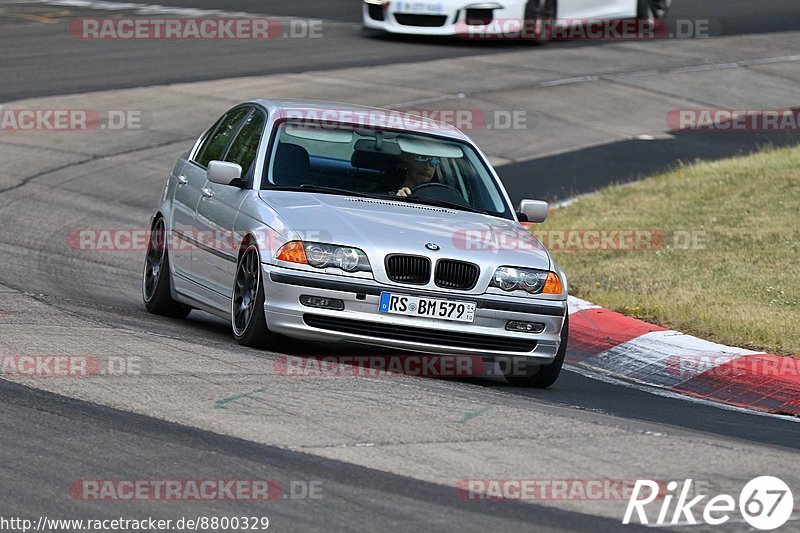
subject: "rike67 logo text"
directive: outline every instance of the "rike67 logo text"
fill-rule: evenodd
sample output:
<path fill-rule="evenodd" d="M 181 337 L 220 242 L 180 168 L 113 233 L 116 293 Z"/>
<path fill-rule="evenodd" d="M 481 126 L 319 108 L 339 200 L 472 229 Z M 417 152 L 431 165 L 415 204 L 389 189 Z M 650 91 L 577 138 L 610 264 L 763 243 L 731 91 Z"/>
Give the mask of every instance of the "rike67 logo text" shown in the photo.
<path fill-rule="evenodd" d="M 749 525 L 758 530 L 773 530 L 785 524 L 791 516 L 794 506 L 793 495 L 788 485 L 778 478 L 770 476 L 760 476 L 748 482 L 739 494 L 738 502 L 731 495 L 721 494 L 706 500 L 709 496 L 701 494 L 689 499 L 692 492 L 692 479 L 687 479 L 681 484 L 673 480 L 667 484 L 667 495 L 660 494 L 658 482 L 650 480 L 637 480 L 630 498 L 622 523 L 630 524 L 635 512 L 640 524 L 665 525 L 698 524 L 696 513 L 700 513 L 703 522 L 714 526 L 723 524 L 729 521 L 737 510 Z M 657 502 L 653 507 L 658 508 L 658 514 L 653 522 L 653 515 L 648 515 L 648 505 Z"/>

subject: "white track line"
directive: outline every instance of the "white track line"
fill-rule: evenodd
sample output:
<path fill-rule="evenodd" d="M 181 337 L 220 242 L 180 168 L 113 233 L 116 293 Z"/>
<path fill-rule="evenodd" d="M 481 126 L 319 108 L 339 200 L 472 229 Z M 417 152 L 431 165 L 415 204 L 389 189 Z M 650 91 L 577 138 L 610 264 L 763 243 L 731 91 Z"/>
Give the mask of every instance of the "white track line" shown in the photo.
<path fill-rule="evenodd" d="M 600 75 L 590 75 L 540 82 L 539 87 L 555 87 L 563 85 L 601 81 L 620 80 L 637 77 L 649 77 L 670 74 L 723 70 L 779 63 L 800 61 L 800 55 L 787 55 L 785 56 L 776 56 L 722 63 L 692 65 L 659 70 L 642 70 Z"/>

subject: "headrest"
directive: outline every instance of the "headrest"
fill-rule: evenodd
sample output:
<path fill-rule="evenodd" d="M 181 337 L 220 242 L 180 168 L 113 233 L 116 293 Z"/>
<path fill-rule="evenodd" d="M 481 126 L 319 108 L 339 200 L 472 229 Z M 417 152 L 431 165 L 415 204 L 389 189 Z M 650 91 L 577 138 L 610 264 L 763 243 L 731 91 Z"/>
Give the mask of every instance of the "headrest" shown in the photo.
<path fill-rule="evenodd" d="M 310 160 L 308 151 L 301 146 L 294 144 L 281 142 L 278 145 L 272 174 L 275 185 L 284 186 L 299 186 L 308 182 L 310 175 L 309 171 L 310 165 Z"/>

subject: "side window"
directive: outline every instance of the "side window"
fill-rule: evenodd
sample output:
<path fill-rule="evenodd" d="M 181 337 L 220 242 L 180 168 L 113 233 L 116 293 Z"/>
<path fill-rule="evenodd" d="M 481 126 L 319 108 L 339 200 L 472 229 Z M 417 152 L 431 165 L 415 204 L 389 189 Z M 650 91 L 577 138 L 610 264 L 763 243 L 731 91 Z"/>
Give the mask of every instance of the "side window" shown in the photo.
<path fill-rule="evenodd" d="M 192 161 L 197 162 L 208 144 L 209 139 L 211 138 L 219 126 L 225 118 L 225 115 L 219 119 L 207 130 L 203 134 L 199 141 L 199 145 L 196 150 L 193 157 L 191 159 Z"/>
<path fill-rule="evenodd" d="M 241 123 L 250 110 L 247 106 L 230 112 L 219 124 L 214 132 L 204 141 L 204 145 L 200 149 L 196 158 L 196 162 L 203 167 L 207 167 L 209 162 L 213 160 L 221 160 L 230 139 L 237 131 Z"/>
<path fill-rule="evenodd" d="M 246 180 L 250 178 L 249 174 L 253 168 L 266 119 L 262 111 L 256 110 L 247 118 L 238 134 L 232 143 L 225 158 L 225 161 L 236 163 L 242 167 L 242 177 Z"/>

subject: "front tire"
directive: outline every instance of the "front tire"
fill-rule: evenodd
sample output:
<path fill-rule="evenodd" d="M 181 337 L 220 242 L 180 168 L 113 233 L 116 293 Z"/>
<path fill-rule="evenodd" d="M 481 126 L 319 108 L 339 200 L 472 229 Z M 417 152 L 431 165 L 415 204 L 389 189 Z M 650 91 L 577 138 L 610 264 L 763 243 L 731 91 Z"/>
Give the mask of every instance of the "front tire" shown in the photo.
<path fill-rule="evenodd" d="M 665 0 L 638 0 L 637 13 L 637 17 L 639 20 L 652 21 L 660 21 L 665 19 L 669 10 L 671 1 Z"/>
<path fill-rule="evenodd" d="M 180 319 L 186 318 L 191 311 L 191 308 L 176 301 L 172 298 L 169 259 L 165 220 L 160 216 L 154 221 L 148 242 L 144 267 L 142 285 L 142 295 L 145 306 L 149 313 Z"/>
<path fill-rule="evenodd" d="M 234 337 L 239 344 L 250 347 L 259 348 L 267 348 L 270 336 L 266 322 L 264 306 L 265 301 L 260 258 L 257 246 L 251 243 L 245 249 L 239 259 L 233 291 L 231 314 L 231 320 Z"/>
<path fill-rule="evenodd" d="M 530 40 L 539 43 L 544 43 L 551 39 L 553 26 L 557 18 L 557 9 L 556 0 L 529 0 L 526 5 L 524 14 L 525 20 L 524 28 L 526 34 Z"/>
<path fill-rule="evenodd" d="M 559 349 L 552 363 L 540 366 L 525 368 L 522 369 L 528 371 L 526 375 L 518 375 L 515 371 L 514 365 L 510 364 L 503 368 L 503 372 L 508 383 L 514 386 L 541 388 L 547 388 L 553 385 L 557 381 L 564 363 L 568 343 L 569 321 L 569 317 L 567 314 L 561 332 Z"/>

